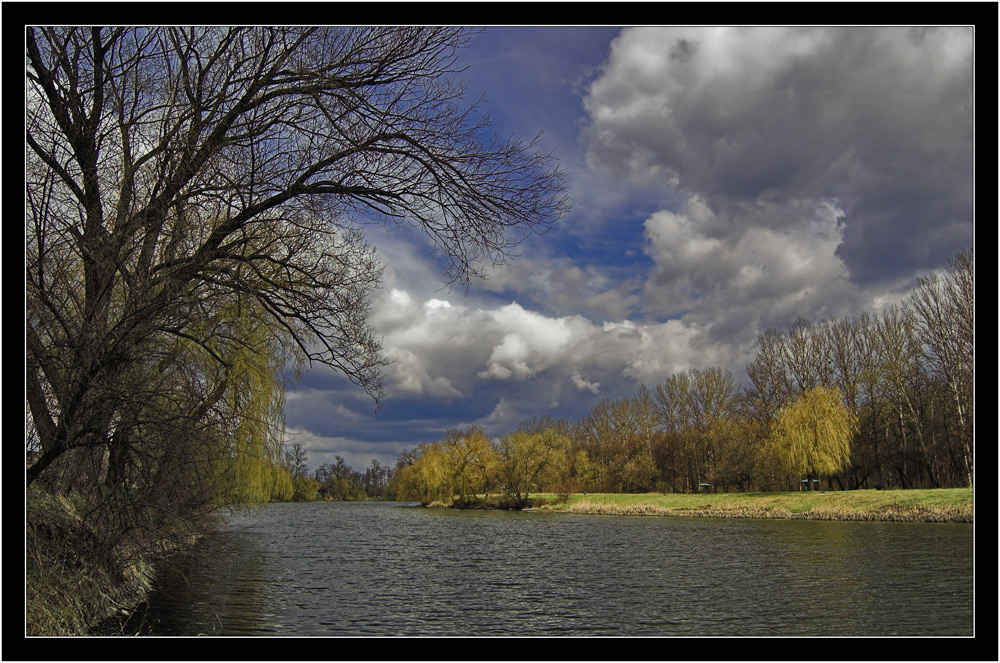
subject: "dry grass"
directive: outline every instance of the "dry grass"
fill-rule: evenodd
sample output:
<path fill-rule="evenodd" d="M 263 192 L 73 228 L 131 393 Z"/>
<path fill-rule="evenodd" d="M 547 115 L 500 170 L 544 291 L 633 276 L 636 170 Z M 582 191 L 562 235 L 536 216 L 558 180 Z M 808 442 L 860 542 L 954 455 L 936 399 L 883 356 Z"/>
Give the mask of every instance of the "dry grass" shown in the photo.
<path fill-rule="evenodd" d="M 939 489 L 935 490 L 850 491 L 787 493 L 626 494 L 574 494 L 562 501 L 554 495 L 543 495 L 546 502 L 541 508 L 573 513 L 619 515 L 794 519 L 873 521 L 948 522 L 973 522 L 973 498 L 971 489 Z"/>
<path fill-rule="evenodd" d="M 154 570 L 148 560 L 122 546 L 108 546 L 97 529 L 81 515 L 80 504 L 71 499 L 47 493 L 33 486 L 26 495 L 25 578 L 25 633 L 29 636 L 69 636 L 86 634 L 92 627 L 105 620 L 125 615 L 147 595 L 152 587 Z"/>

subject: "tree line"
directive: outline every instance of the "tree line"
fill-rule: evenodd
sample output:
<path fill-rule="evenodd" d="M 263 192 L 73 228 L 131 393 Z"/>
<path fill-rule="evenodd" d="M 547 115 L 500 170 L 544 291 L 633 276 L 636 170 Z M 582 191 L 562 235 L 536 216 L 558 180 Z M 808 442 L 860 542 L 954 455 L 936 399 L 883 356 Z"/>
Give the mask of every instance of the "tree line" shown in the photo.
<path fill-rule="evenodd" d="M 355 470 L 340 455 L 336 456 L 334 463 L 322 463 L 311 473 L 307 464 L 307 453 L 302 443 L 294 443 L 286 448 L 277 472 L 280 478 L 273 483 L 270 499 L 274 501 L 354 500 L 373 499 L 393 499 L 392 483 L 394 476 L 394 468 L 384 465 L 375 459 L 362 471 Z"/>
<path fill-rule="evenodd" d="M 814 323 L 800 317 L 785 331 L 770 329 L 758 336 L 756 354 L 747 366 L 748 384 L 739 387 L 730 372 L 716 367 L 694 368 L 670 376 L 650 389 L 643 384 L 632 397 L 598 400 L 587 416 L 575 421 L 545 416 L 522 422 L 516 432 L 492 441 L 479 428 L 450 432 L 440 441 L 423 444 L 399 456 L 396 475 L 399 495 L 421 501 L 469 502 L 474 495 L 495 493 L 523 505 L 522 490 L 564 492 L 665 492 L 783 490 L 822 486 L 840 489 L 971 486 L 974 466 L 974 254 L 970 248 L 952 259 L 943 273 L 923 276 L 905 300 L 872 313 Z"/>
<path fill-rule="evenodd" d="M 480 427 L 449 431 L 441 441 L 421 444 L 417 448 L 403 453 L 397 461 L 393 484 L 397 499 L 413 499 L 425 504 L 440 502 L 454 506 L 469 506 L 483 503 L 512 508 L 523 508 L 528 505 L 530 493 L 549 490 L 562 482 L 568 468 L 569 439 L 555 428 L 528 426 L 492 441 Z"/>

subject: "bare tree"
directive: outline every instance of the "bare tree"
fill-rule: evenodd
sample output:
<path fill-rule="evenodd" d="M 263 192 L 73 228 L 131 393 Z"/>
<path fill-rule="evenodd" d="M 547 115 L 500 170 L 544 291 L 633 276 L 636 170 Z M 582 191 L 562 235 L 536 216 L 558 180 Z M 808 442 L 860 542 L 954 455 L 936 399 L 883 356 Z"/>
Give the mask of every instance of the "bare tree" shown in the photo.
<path fill-rule="evenodd" d="M 833 321 L 824 327 L 825 344 L 829 349 L 833 383 L 839 385 L 845 404 L 856 417 L 859 411 L 861 362 L 860 327 L 856 318 L 845 318 Z"/>
<path fill-rule="evenodd" d="M 455 28 L 94 28 L 27 28 L 27 188 L 26 277 L 27 401 L 41 449 L 27 470 L 27 484 L 71 449 L 94 449 L 135 465 L 136 440 L 167 412 L 143 404 L 159 380 L 176 398 L 170 421 L 227 422 L 228 430 L 266 433 L 281 392 L 282 368 L 287 360 L 320 362 L 339 370 L 380 403 L 382 358 L 380 344 L 367 323 L 368 298 L 382 270 L 358 229 L 364 222 L 419 227 L 441 251 L 446 280 L 465 285 L 489 263 L 504 263 L 517 242 L 555 220 L 565 209 L 561 177 L 534 143 L 486 137 L 487 124 L 454 77 L 456 50 L 469 43 L 470 32 Z"/>
<path fill-rule="evenodd" d="M 791 398 L 793 392 L 792 381 L 785 363 L 785 349 L 786 341 L 783 335 L 775 329 L 769 329 L 757 337 L 757 352 L 754 359 L 746 367 L 748 378 L 750 383 L 747 394 L 747 399 L 756 418 L 762 423 L 769 424 L 786 401 Z"/>
<path fill-rule="evenodd" d="M 784 347 L 784 358 L 789 374 L 797 387 L 796 394 L 800 394 L 822 383 L 827 363 L 827 350 L 823 342 L 824 338 L 817 330 L 811 322 L 800 316 L 793 323 L 789 329 Z"/>
<path fill-rule="evenodd" d="M 972 485 L 973 469 L 974 335 L 974 254 L 972 248 L 962 252 L 951 261 L 943 275 L 931 274 L 920 279 L 917 287 L 908 300 L 915 314 L 916 331 L 923 348 L 923 353 L 931 368 L 946 384 L 952 396 L 967 484 Z"/>
<path fill-rule="evenodd" d="M 296 442 L 286 448 L 285 453 L 284 460 L 293 481 L 303 478 L 307 476 L 308 468 L 306 463 L 308 455 L 303 443 Z"/>
<path fill-rule="evenodd" d="M 665 432 L 684 442 L 683 454 L 688 468 L 687 481 L 690 489 L 694 489 L 698 484 L 715 475 L 720 449 L 731 435 L 730 429 L 737 412 L 739 391 L 730 372 L 717 367 L 709 367 L 704 369 L 694 368 L 671 376 L 655 388 L 653 395 L 659 423 Z"/>

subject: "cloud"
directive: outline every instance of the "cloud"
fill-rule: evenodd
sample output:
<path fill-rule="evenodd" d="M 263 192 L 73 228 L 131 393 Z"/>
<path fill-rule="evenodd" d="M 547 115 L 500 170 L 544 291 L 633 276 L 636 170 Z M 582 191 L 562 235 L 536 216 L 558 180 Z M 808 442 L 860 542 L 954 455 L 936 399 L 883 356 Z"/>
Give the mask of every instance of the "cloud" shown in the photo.
<path fill-rule="evenodd" d="M 604 264 L 576 264 L 566 255 L 552 255 L 532 247 L 532 254 L 517 257 L 514 270 L 503 267 L 491 269 L 486 280 L 479 284 L 483 291 L 515 297 L 526 302 L 527 306 L 555 314 L 580 314 L 590 319 L 603 320 L 623 320 L 633 314 L 638 306 L 641 281 L 635 269 L 630 267 L 636 258 L 625 251 L 605 258 Z M 642 251 L 637 241 L 634 255 Z M 641 228 L 641 222 L 635 225 Z"/>
<path fill-rule="evenodd" d="M 397 361 L 387 369 L 388 408 L 393 400 L 419 394 L 439 403 L 451 400 L 475 399 L 493 403 L 494 408 L 504 399 L 506 411 L 530 412 L 521 418 L 544 412 L 552 403 L 563 403 L 570 407 L 582 407 L 578 394 L 595 395 L 633 389 L 641 381 L 660 382 L 673 372 L 719 358 L 719 352 L 697 342 L 709 328 L 679 320 L 594 322 L 581 315 L 551 316 L 532 311 L 515 302 L 497 306 L 488 302 L 448 301 L 438 298 L 417 304 L 409 293 L 387 292 L 376 304 L 373 317 L 387 325 L 377 330 L 383 335 L 386 353 Z M 382 312 L 382 308 L 395 306 L 406 314 Z M 499 421 L 498 413 L 485 421 Z"/>
<path fill-rule="evenodd" d="M 498 267 L 466 294 L 442 288 L 442 274 L 422 234 L 364 229 L 386 265 L 383 287 L 373 298 L 370 319 L 392 363 L 386 370 L 387 399 L 377 418 L 368 413 L 369 403 L 343 378 L 323 369 L 309 371 L 309 385 L 289 394 L 287 421 L 319 460 L 338 453 L 362 468 L 376 449 L 388 455 L 440 437 L 447 429 L 477 424 L 496 436 L 541 413 L 579 419 L 601 398 L 632 395 L 640 382 L 651 386 L 691 367 L 720 366 L 741 380 L 759 332 L 784 327 L 800 315 L 815 321 L 843 317 L 897 300 L 917 276 L 939 266 L 972 241 L 972 33 L 966 28 L 680 28 L 625 28 L 613 42 L 601 68 L 578 76 L 586 124 L 575 124 L 582 108 L 562 90 L 558 102 L 525 108 L 532 96 L 518 87 L 540 73 L 510 78 L 502 112 L 531 123 L 557 122 L 556 143 L 574 208 L 557 230 L 522 245 L 510 268 Z M 503 80 L 506 42 L 524 35 L 504 31 L 487 54 L 487 79 Z M 579 161 L 568 131 L 582 125 Z"/>
<path fill-rule="evenodd" d="M 570 378 L 573 384 L 581 391 L 588 391 L 595 394 L 600 394 L 600 383 L 596 382 L 591 382 L 586 379 L 578 372 L 574 371 L 571 375 Z"/>
<path fill-rule="evenodd" d="M 380 325 L 377 329 L 383 335 L 386 354 L 396 361 L 388 369 L 390 387 L 397 390 L 441 396 L 459 396 L 483 380 L 526 380 L 564 360 L 570 350 L 570 341 L 587 323 L 581 318 L 552 318 L 526 310 L 515 302 L 494 308 L 469 306 L 433 298 L 418 306 L 413 305 L 411 296 L 401 291 L 392 291 L 377 303 L 373 317 Z M 394 308 L 400 301 L 406 316 L 392 311 L 383 313 L 383 308 Z"/>
<path fill-rule="evenodd" d="M 591 86 L 584 102 L 591 121 L 585 132 L 588 163 L 613 177 L 665 187 L 700 199 L 705 206 L 730 222 L 745 226 L 759 218 L 740 219 L 747 206 L 766 204 L 777 212 L 768 227 L 802 222 L 793 212 L 830 200 L 843 212 L 844 228 L 837 251 L 854 282 L 869 283 L 911 274 L 941 262 L 972 242 L 972 37 L 968 28 L 683 28 L 627 28 L 614 42 L 602 74 Z"/>
<path fill-rule="evenodd" d="M 733 337 L 735 323 L 753 335 L 801 315 L 815 319 L 839 317 L 871 304 L 873 292 L 850 283 L 848 270 L 838 252 L 844 230 L 842 211 L 831 201 L 790 201 L 774 210 L 772 205 L 748 205 L 738 211 L 737 220 L 716 214 L 695 197 L 683 212 L 657 211 L 646 220 L 647 252 L 655 263 L 644 286 L 645 307 L 662 314 L 679 315 L 688 323 L 713 327 L 717 338 Z M 768 225 L 768 221 L 790 212 L 793 220 Z"/>

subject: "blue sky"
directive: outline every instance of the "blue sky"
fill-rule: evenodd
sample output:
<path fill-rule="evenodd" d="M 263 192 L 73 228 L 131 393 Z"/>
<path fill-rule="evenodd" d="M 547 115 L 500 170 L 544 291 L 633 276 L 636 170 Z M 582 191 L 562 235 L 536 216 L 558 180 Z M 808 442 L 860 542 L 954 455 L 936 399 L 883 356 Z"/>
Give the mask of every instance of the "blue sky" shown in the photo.
<path fill-rule="evenodd" d="M 531 138 L 538 131 L 564 171 L 571 210 L 550 233 L 527 239 L 511 263 L 465 291 L 448 289 L 419 232 L 369 230 L 386 268 L 383 286 L 373 297 L 371 320 L 392 363 L 385 372 L 387 396 L 378 415 L 363 392 L 327 369 L 313 368 L 286 396 L 287 441 L 304 443 L 313 468 L 340 455 L 358 470 L 375 458 L 390 465 L 401 450 L 441 438 L 448 429 L 477 425 L 498 436 L 524 419 L 545 414 L 578 420 L 601 398 L 620 398 L 691 367 L 720 366 L 742 381 L 759 332 L 788 325 L 800 315 L 816 322 L 876 310 L 903 297 L 917 277 L 939 268 L 973 241 L 972 30 L 965 28 L 588 28 L 490 28 L 460 55 L 471 95 L 486 94 L 484 106 L 499 133 Z"/>

